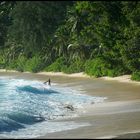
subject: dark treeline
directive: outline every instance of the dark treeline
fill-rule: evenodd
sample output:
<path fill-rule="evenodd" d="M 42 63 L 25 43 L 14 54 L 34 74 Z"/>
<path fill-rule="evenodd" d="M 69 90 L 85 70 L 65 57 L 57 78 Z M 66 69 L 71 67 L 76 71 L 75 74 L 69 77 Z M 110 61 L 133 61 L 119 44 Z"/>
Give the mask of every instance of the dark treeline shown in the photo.
<path fill-rule="evenodd" d="M 44 71 L 61 71 L 66 73 L 83 72 L 97 77 L 104 76 L 117 76 L 127 74 L 131 74 L 133 80 L 140 80 L 140 1 L 112 1 L 108 2 L 104 1 L 51 1 L 1 1 L 0 4 L 0 68 L 13 69 L 20 71 L 29 71 L 33 72 Z"/>

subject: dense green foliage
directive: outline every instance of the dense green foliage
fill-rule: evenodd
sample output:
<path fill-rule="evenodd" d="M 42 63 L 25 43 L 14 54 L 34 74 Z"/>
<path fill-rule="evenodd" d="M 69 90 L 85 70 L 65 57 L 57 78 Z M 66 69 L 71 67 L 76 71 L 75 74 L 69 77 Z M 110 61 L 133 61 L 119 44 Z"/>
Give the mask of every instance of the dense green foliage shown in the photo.
<path fill-rule="evenodd" d="M 103 76 L 117 76 L 125 74 L 132 74 L 132 80 L 140 80 L 139 72 L 140 74 L 140 2 L 136 1 L 112 1 L 108 2 L 104 1 L 64 1 L 58 2 L 52 1 L 33 1 L 35 2 L 27 1 L 2 1 L 0 4 L 0 68 L 13 69 L 23 72 L 24 71 L 38 72 L 39 71 L 61 71 L 67 73 L 82 72 L 82 71 L 92 76 L 98 77 Z"/>
<path fill-rule="evenodd" d="M 140 81 L 140 72 L 138 70 L 137 72 L 133 72 L 132 75 L 131 79 L 134 80 Z"/>

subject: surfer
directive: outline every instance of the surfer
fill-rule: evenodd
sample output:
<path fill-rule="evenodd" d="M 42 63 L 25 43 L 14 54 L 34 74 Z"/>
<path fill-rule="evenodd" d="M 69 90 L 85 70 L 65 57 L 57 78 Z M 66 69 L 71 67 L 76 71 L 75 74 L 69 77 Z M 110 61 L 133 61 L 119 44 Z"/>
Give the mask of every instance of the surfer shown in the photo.
<path fill-rule="evenodd" d="M 45 85 L 47 82 L 50 87 L 51 83 L 50 77 L 48 80 L 44 82 Z"/>

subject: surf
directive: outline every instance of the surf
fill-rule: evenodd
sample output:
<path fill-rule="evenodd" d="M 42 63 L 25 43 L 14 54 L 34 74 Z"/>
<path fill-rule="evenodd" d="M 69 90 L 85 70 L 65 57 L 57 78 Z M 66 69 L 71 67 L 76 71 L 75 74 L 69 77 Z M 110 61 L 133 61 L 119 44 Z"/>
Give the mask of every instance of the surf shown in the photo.
<path fill-rule="evenodd" d="M 54 83 L 50 86 L 43 84 L 43 82 L 35 80 L 34 81 L 23 79 L 18 79 L 6 77 L 0 77 L 0 137 L 4 137 L 17 138 L 25 137 L 28 133 L 32 134 L 27 137 L 32 137 L 40 135 L 39 128 L 42 126 L 46 132 L 59 131 L 61 130 L 56 127 L 55 128 L 55 123 L 49 121 L 61 119 L 69 117 L 74 117 L 78 108 L 84 107 L 85 104 L 90 104 L 93 102 L 103 102 L 105 98 L 101 97 L 94 97 L 82 94 L 78 91 L 68 87 L 61 87 L 58 83 Z M 64 129 L 68 129 L 67 125 L 64 124 L 66 123 L 60 123 L 60 127 Z M 73 128 L 79 126 L 83 124 L 74 124 L 74 122 L 71 128 Z M 34 131 L 37 132 L 35 135 Z"/>

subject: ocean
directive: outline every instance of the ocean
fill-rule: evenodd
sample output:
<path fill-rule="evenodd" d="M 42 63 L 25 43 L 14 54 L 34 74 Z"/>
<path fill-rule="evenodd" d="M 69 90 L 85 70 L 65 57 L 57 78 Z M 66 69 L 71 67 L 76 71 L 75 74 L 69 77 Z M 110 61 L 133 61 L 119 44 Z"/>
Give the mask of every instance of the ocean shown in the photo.
<path fill-rule="evenodd" d="M 91 96 L 84 94 L 79 90 L 74 89 L 70 87 L 63 87 L 58 83 L 51 83 L 51 86 L 46 85 L 41 82 L 36 80 L 18 79 L 6 76 L 1 76 L 0 79 L 0 138 L 33 138 L 37 137 L 42 136 L 47 133 L 57 132 L 63 130 L 74 129 L 80 127 L 86 126 L 91 124 L 85 123 L 79 124 L 74 122 L 64 121 L 56 121 L 65 118 L 77 117 L 78 115 L 77 110 L 84 107 L 86 105 L 94 103 L 99 103 L 104 101 L 107 97 L 97 97 Z"/>

